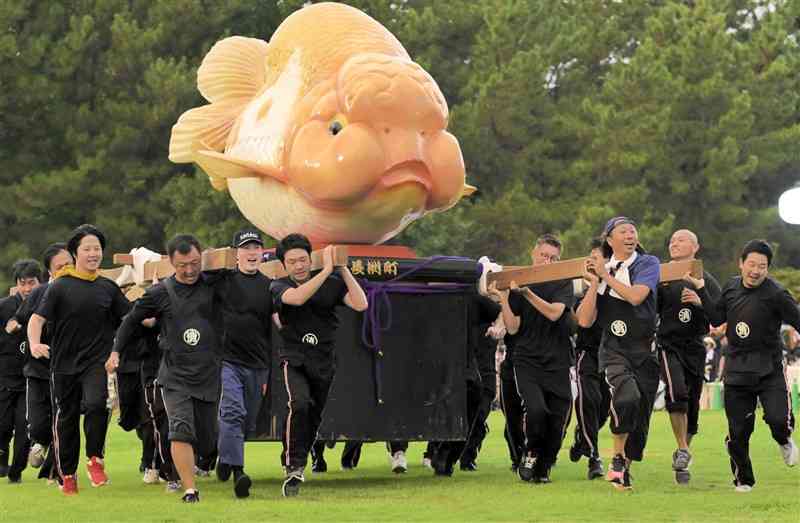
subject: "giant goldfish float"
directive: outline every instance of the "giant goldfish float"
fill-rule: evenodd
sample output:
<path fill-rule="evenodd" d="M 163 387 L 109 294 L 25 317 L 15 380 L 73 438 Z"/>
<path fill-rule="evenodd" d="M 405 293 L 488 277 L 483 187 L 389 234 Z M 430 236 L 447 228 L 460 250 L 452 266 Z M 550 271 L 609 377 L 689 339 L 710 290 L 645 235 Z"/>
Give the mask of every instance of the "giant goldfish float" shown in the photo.
<path fill-rule="evenodd" d="M 435 80 L 410 58 L 403 46 L 388 30 L 360 10 L 337 3 L 319 3 L 302 8 L 285 19 L 268 42 L 260 39 L 235 36 L 218 41 L 205 57 L 197 73 L 199 91 L 210 104 L 185 112 L 173 127 L 168 158 L 175 163 L 196 163 L 207 173 L 214 188 L 227 189 L 246 218 L 276 240 L 297 231 L 320 243 L 382 243 L 428 212 L 447 210 L 475 189 L 465 184 L 465 169 L 458 141 L 448 130 L 448 106 Z"/>

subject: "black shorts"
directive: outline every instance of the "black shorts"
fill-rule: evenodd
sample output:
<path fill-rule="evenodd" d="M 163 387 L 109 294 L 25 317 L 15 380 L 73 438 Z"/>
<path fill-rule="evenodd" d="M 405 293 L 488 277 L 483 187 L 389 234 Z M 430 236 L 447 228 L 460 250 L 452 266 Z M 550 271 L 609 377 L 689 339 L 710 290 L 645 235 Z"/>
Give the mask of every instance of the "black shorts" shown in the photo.
<path fill-rule="evenodd" d="M 162 388 L 162 396 L 168 419 L 169 435 L 169 440 L 188 443 L 192 444 L 200 455 L 208 455 L 216 449 L 217 431 L 217 403 L 200 400 L 191 396 L 185 392 L 172 389 Z"/>

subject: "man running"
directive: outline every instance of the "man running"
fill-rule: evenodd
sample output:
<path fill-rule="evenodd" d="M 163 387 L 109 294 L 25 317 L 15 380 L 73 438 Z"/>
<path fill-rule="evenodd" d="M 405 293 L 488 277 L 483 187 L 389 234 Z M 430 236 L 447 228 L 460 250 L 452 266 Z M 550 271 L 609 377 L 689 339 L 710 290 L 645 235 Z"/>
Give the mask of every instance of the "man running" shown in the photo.
<path fill-rule="evenodd" d="M 684 278 L 697 290 L 696 294 L 688 288 L 685 292 L 697 306 L 701 302 L 713 325 L 727 324 L 726 336 L 729 342 L 724 379 L 725 386 L 724 405 L 729 427 L 726 443 L 736 492 L 749 493 L 755 484 L 755 477 L 749 455 L 749 441 L 754 429 L 757 403 L 761 402 L 764 412 L 763 419 L 770 428 L 774 439 L 778 444 L 786 466 L 795 466 L 800 460 L 800 451 L 791 436 L 795 423 L 787 383 L 780 333 L 782 322 L 800 330 L 800 312 L 797 302 L 785 288 L 768 275 L 773 255 L 772 247 L 765 240 L 750 240 L 743 248 L 739 261 L 740 275 L 729 280 L 722 289 L 720 300 L 714 300 L 704 279 L 697 279 L 688 274 Z"/>
<path fill-rule="evenodd" d="M 80 451 L 80 414 L 84 411 L 84 430 L 86 442 L 87 469 L 92 486 L 98 487 L 108 483 L 103 461 L 105 441 L 109 421 L 107 377 L 103 365 L 113 344 L 116 329 L 131 306 L 115 282 L 98 274 L 107 238 L 94 225 L 84 224 L 75 229 L 67 243 L 67 249 L 75 261 L 75 266 L 65 265 L 50 285 L 37 311 L 32 315 L 28 325 L 28 334 L 34 358 L 51 358 L 51 383 L 54 407 L 54 437 L 56 464 L 62 483 L 62 490 L 67 496 L 79 493 L 76 473 Z M 41 342 L 42 328 L 49 321 L 53 328 L 50 346 Z"/>

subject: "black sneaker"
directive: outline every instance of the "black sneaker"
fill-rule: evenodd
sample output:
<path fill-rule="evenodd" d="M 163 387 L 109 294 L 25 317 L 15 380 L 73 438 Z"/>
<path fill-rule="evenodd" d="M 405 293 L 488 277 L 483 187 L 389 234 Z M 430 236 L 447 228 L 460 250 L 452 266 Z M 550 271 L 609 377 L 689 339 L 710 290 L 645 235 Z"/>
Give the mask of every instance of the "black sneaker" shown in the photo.
<path fill-rule="evenodd" d="M 222 482 L 227 482 L 231 476 L 232 470 L 232 466 L 222 462 L 218 462 L 216 469 L 216 475 L 218 480 Z"/>
<path fill-rule="evenodd" d="M 632 476 L 630 472 L 630 464 L 626 464 L 623 476 L 623 487 L 622 485 L 623 490 L 629 491 L 633 490 L 632 480 L 633 480 Z"/>
<path fill-rule="evenodd" d="M 691 455 L 687 449 L 677 449 L 673 454 L 673 460 L 672 467 L 675 473 L 675 480 L 677 484 L 684 485 L 689 483 L 691 476 L 689 469 L 692 459 Z"/>
<path fill-rule="evenodd" d="M 574 445 L 570 447 L 569 452 L 569 457 L 570 461 L 575 463 L 579 461 L 583 455 L 582 451 L 576 446 L 578 445 Z"/>
<path fill-rule="evenodd" d="M 181 499 L 183 503 L 199 503 L 200 500 L 199 491 L 195 490 L 192 492 L 186 492 Z"/>
<path fill-rule="evenodd" d="M 616 454 L 612 459 L 612 463 L 607 472 L 606 479 L 610 482 L 612 486 L 621 491 L 624 487 L 625 472 L 627 468 L 625 458 L 620 454 Z"/>
<path fill-rule="evenodd" d="M 0 465 L 0 478 L 5 477 L 8 475 L 9 467 L 6 465 Z"/>
<path fill-rule="evenodd" d="M 510 467 L 510 471 L 515 474 L 517 473 L 519 465 L 517 462 L 513 462 L 513 460 Z"/>
<path fill-rule="evenodd" d="M 602 460 L 598 458 L 590 458 L 588 464 L 587 479 L 592 480 L 603 477 L 604 474 Z"/>
<path fill-rule="evenodd" d="M 235 477 L 234 488 L 234 492 L 237 498 L 245 498 L 249 496 L 249 490 L 252 484 L 251 480 L 247 474 L 242 472 Z"/>
<path fill-rule="evenodd" d="M 21 483 L 21 475 L 15 475 L 9 474 L 8 477 L 8 482 L 11 484 L 17 484 Z"/>
<path fill-rule="evenodd" d="M 320 456 L 312 461 L 312 473 L 325 473 L 328 469 L 327 464 L 323 456 Z"/>
<path fill-rule="evenodd" d="M 532 454 L 534 453 L 528 453 L 528 455 L 524 457 L 517 471 L 519 476 L 522 481 L 529 482 L 533 481 L 534 477 L 534 470 L 537 461 L 537 457 Z"/>
<path fill-rule="evenodd" d="M 478 467 L 475 461 L 467 461 L 465 462 L 461 462 L 460 465 L 460 470 L 462 471 L 473 472 L 478 470 Z"/>
<path fill-rule="evenodd" d="M 282 495 L 285 497 L 297 496 L 300 490 L 300 486 L 304 481 L 302 471 L 293 471 L 288 474 L 282 486 Z"/>

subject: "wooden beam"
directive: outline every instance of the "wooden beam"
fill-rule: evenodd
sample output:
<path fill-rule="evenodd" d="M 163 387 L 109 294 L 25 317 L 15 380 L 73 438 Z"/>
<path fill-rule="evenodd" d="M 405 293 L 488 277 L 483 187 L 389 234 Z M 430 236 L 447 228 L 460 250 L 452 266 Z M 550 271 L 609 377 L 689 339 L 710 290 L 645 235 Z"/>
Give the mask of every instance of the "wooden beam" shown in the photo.
<path fill-rule="evenodd" d="M 217 270 L 225 268 L 231 269 L 236 266 L 236 248 L 225 248 L 205 250 L 202 254 L 202 270 Z M 174 270 L 168 257 L 156 262 L 146 262 L 144 270 L 144 280 L 150 283 L 155 277 L 159 280 L 174 275 Z M 260 271 L 272 279 L 283 277 L 287 275 L 281 260 L 273 260 L 261 264 Z M 344 246 L 335 246 L 334 251 L 334 266 L 346 266 L 348 261 L 348 249 Z M 318 270 L 323 267 L 322 256 L 322 251 L 313 251 L 311 256 L 312 270 Z"/>
<path fill-rule="evenodd" d="M 119 253 L 113 254 L 113 263 L 116 265 L 134 265 L 133 255 L 129 254 Z M 162 255 L 163 260 L 169 257 L 165 255 Z"/>
<path fill-rule="evenodd" d="M 510 281 L 515 281 L 519 286 L 561 280 L 582 278 L 584 273 L 585 261 L 589 258 L 583 257 L 544 265 L 510 269 L 494 273 L 487 274 L 487 286 L 496 281 L 497 288 L 503 290 L 509 288 Z M 691 260 L 693 261 L 672 262 L 661 264 L 660 281 L 665 282 L 682 279 L 684 274 L 690 271 L 694 277 L 702 278 L 703 270 L 702 260 Z"/>

